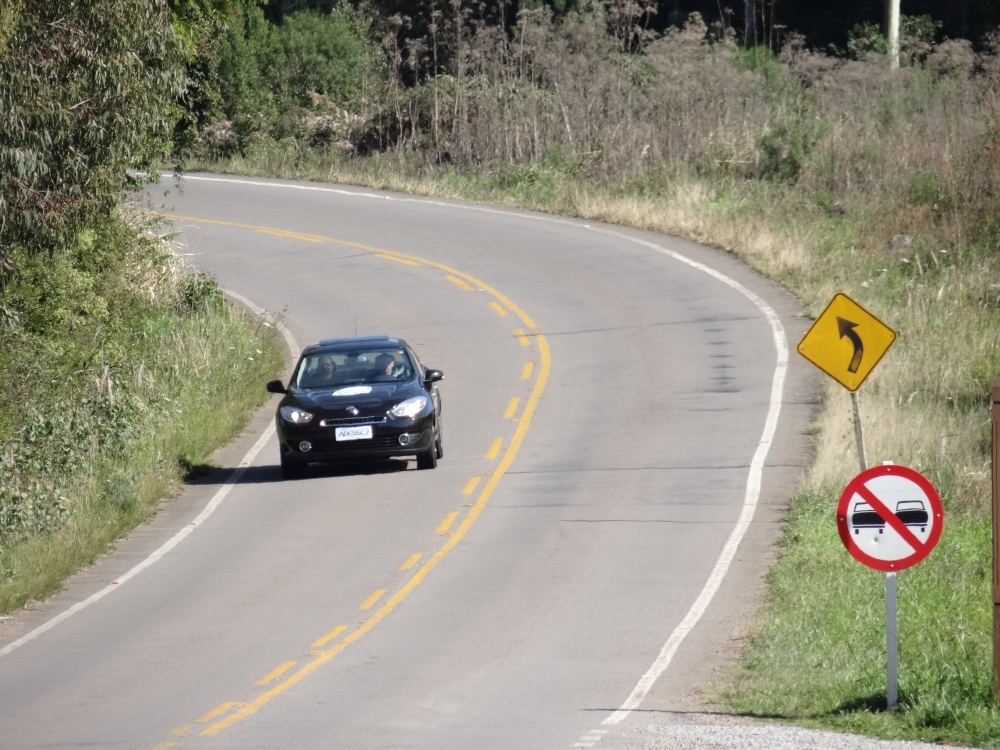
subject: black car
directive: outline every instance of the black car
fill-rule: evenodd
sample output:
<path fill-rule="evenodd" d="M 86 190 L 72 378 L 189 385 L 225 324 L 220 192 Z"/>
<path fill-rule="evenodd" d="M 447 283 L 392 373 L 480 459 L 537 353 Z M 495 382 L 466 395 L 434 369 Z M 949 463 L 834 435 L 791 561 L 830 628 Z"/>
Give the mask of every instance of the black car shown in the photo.
<path fill-rule="evenodd" d="M 287 388 L 278 380 L 266 385 L 268 392 L 285 394 L 276 413 L 282 475 L 286 478 L 295 477 L 309 462 L 340 462 L 415 456 L 418 469 L 433 469 L 442 455 L 441 401 L 436 383 L 445 377 L 439 370 L 425 368 L 407 344 L 400 339 L 379 336 L 327 339 L 303 350 Z"/>

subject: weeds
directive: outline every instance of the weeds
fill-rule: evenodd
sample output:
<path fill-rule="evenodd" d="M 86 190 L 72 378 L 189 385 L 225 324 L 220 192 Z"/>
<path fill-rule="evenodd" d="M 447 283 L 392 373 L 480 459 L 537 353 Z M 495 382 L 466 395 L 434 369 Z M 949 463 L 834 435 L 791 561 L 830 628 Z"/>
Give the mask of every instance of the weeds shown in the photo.
<path fill-rule="evenodd" d="M 188 470 L 242 428 L 251 410 L 264 400 L 263 384 L 281 369 L 281 357 L 268 329 L 226 308 L 219 288 L 209 277 L 189 273 L 141 214 L 126 212 L 83 236 L 77 249 L 45 259 L 18 257 L 20 278 L 6 289 L 0 301 L 15 311 L 19 323 L 0 329 L 0 376 L 6 397 L 0 413 L 0 613 L 52 593 L 69 573 L 93 561 L 119 536 L 154 513 L 157 501 L 178 490 Z"/>

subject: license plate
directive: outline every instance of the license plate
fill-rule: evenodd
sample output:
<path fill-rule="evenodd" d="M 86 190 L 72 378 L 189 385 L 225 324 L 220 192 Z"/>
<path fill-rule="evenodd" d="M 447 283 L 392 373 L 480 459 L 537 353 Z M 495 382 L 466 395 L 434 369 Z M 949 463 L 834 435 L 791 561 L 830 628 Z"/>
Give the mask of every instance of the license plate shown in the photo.
<path fill-rule="evenodd" d="M 370 439 L 373 437 L 373 427 L 369 425 L 339 427 L 335 428 L 335 439 L 338 441 L 344 441 Z"/>

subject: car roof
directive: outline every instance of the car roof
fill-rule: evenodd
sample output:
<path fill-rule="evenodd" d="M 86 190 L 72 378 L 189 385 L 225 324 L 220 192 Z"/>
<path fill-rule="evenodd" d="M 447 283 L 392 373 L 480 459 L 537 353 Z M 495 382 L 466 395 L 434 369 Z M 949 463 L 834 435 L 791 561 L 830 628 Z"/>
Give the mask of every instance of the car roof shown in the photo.
<path fill-rule="evenodd" d="M 318 350 L 341 351 L 372 347 L 400 347 L 405 346 L 405 342 L 400 339 L 382 335 L 377 336 L 362 336 L 322 339 L 319 344 L 307 346 L 303 353 L 310 353 Z"/>

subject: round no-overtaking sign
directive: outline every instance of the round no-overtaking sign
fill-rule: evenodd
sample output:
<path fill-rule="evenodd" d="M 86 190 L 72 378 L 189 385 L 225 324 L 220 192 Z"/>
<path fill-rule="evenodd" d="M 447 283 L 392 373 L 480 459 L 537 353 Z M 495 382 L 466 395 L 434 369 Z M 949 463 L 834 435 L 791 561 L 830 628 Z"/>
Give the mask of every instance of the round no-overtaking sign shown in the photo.
<path fill-rule="evenodd" d="M 876 570 L 890 572 L 911 567 L 925 558 L 939 541 L 943 525 L 943 510 L 939 496 L 931 483 L 921 474 L 905 466 L 883 465 L 863 471 L 850 482 L 842 495 L 837 510 L 838 529 L 842 540 L 849 553 L 860 562 Z"/>

